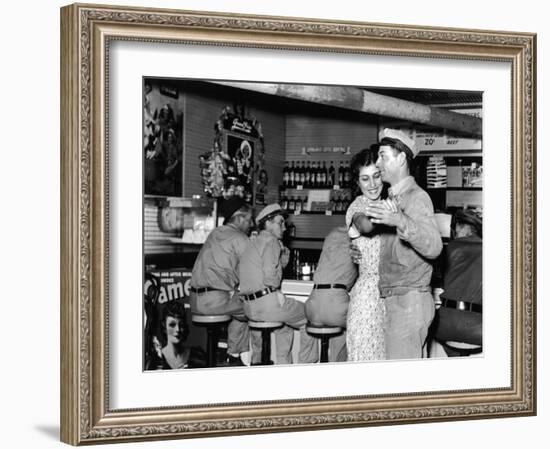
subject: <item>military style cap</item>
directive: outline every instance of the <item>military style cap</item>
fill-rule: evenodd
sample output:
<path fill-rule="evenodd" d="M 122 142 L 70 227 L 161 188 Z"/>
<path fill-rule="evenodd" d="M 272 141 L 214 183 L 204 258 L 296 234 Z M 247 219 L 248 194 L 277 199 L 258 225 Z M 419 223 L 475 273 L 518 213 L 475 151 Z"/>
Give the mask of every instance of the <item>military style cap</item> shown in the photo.
<path fill-rule="evenodd" d="M 257 225 L 278 215 L 286 216 L 287 215 L 286 211 L 281 208 L 279 204 L 275 203 L 267 206 L 260 211 L 256 218 Z"/>
<path fill-rule="evenodd" d="M 381 141 L 385 138 L 389 138 L 393 139 L 398 140 L 408 148 L 411 152 L 413 158 L 418 155 L 419 151 L 414 140 L 410 138 L 407 134 L 402 131 L 395 129 L 387 128 L 383 128 L 379 133 L 379 141 Z"/>

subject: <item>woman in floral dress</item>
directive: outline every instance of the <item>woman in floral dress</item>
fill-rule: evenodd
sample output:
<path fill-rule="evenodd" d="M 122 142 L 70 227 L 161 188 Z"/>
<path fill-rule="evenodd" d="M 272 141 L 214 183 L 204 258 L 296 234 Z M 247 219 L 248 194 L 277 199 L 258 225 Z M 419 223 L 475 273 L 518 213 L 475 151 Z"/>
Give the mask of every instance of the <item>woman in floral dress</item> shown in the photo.
<path fill-rule="evenodd" d="M 380 236 L 376 234 L 374 227 L 363 213 L 369 201 L 377 201 L 381 199 L 383 187 L 380 171 L 375 164 L 377 157 L 377 147 L 373 146 L 358 153 L 352 160 L 351 166 L 354 185 L 360 193 L 350 205 L 346 214 L 346 222 L 352 242 L 362 254 L 358 264 L 359 274 L 356 282 L 350 293 L 350 300 L 347 319 L 347 341 L 348 361 L 380 360 L 385 358 L 384 324 L 385 316 L 385 305 L 379 294 L 378 284 L 379 280 Z"/>

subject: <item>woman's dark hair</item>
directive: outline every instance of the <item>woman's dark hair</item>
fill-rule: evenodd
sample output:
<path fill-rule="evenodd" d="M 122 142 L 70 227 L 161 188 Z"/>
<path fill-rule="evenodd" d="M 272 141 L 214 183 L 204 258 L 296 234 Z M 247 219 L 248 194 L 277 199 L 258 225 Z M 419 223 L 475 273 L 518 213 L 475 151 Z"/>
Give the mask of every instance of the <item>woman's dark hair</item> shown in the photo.
<path fill-rule="evenodd" d="M 160 331 L 161 343 L 164 347 L 167 343 L 166 325 L 166 321 L 168 317 L 172 317 L 180 320 L 184 328 L 182 342 L 187 338 L 189 332 L 189 328 L 187 325 L 185 309 L 184 305 L 181 301 L 177 300 L 172 300 L 165 304 L 162 310 L 160 324 Z"/>
<path fill-rule="evenodd" d="M 352 157 L 350 165 L 351 171 L 351 178 L 352 182 L 351 185 L 352 199 L 353 199 L 362 194 L 362 193 L 358 185 L 360 171 L 363 167 L 376 164 L 380 144 L 373 144 L 368 148 L 362 149 Z M 381 198 L 387 198 L 387 187 L 385 183 L 384 185 Z"/>

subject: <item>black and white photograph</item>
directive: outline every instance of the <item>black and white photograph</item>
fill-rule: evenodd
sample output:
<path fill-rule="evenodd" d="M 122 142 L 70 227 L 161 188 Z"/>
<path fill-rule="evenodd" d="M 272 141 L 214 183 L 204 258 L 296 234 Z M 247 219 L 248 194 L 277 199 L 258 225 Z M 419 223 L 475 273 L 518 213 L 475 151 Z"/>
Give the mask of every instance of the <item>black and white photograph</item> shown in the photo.
<path fill-rule="evenodd" d="M 483 357 L 483 148 L 482 121 L 484 113 L 483 91 L 366 86 L 299 84 L 149 77 L 143 78 L 143 371 L 213 368 L 252 369 L 257 366 L 332 363 L 360 363 L 408 360 Z"/>
<path fill-rule="evenodd" d="M 543 314 L 537 303 L 537 228 L 537 158 L 545 159 L 537 129 L 537 88 L 543 88 L 541 23 L 527 5 L 504 5 L 498 13 L 483 4 L 461 5 L 450 14 L 434 4 L 363 5 L 350 2 L 310 5 L 280 0 L 276 8 L 263 2 L 219 3 L 221 11 L 193 0 L 185 4 L 127 6 L 76 4 L 59 9 L 55 51 L 59 56 L 59 114 L 60 130 L 39 118 L 31 127 L 42 140 L 60 139 L 60 157 L 40 170 L 60 176 L 52 211 L 59 223 L 58 239 L 42 239 L 60 252 L 55 286 L 43 282 L 43 290 L 60 292 L 60 307 L 46 306 L 37 319 L 54 324 L 58 351 L 50 359 L 57 368 L 58 390 L 50 388 L 47 365 L 16 399 L 24 421 L 29 412 L 24 401 L 42 397 L 43 427 L 34 432 L 16 431 L 28 438 L 47 430 L 59 396 L 59 439 L 68 444 L 136 443 L 157 445 L 210 444 L 215 437 L 222 445 L 276 447 L 354 445 L 467 446 L 494 444 L 520 448 L 538 430 L 544 361 L 536 351 L 545 329 L 536 323 Z M 53 83 L 40 77 L 37 101 L 13 104 L 55 105 L 57 101 L 39 101 Z M 47 195 L 51 185 L 36 174 L 32 192 Z M 15 231 L 8 234 L 23 258 L 29 258 Z M 34 55 L 42 43 L 40 38 L 24 54 L 38 66 Z M 41 325 L 23 334 L 42 340 Z M 54 257 L 35 274 L 48 273 Z M 8 259 L 19 273 L 26 264 Z M 38 345 L 38 360 L 50 358 Z M 48 205 L 41 198 L 30 210 Z"/>

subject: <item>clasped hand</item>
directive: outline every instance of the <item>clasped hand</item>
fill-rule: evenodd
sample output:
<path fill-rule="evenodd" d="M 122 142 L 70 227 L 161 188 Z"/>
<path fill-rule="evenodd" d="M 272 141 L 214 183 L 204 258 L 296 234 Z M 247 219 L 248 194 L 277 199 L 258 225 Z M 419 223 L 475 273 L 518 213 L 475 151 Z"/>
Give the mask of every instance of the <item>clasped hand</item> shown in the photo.
<path fill-rule="evenodd" d="M 389 226 L 401 228 L 404 222 L 404 216 L 400 209 L 394 200 L 388 199 L 375 201 L 370 201 L 365 211 L 365 213 L 374 224 L 383 224 Z"/>
<path fill-rule="evenodd" d="M 379 224 L 383 224 L 399 228 L 403 226 L 404 216 L 394 200 L 386 199 L 387 200 L 370 201 L 365 211 L 365 213 L 372 223 Z M 353 262 L 358 264 L 361 260 L 361 252 L 353 240 L 350 244 L 350 255 Z"/>

